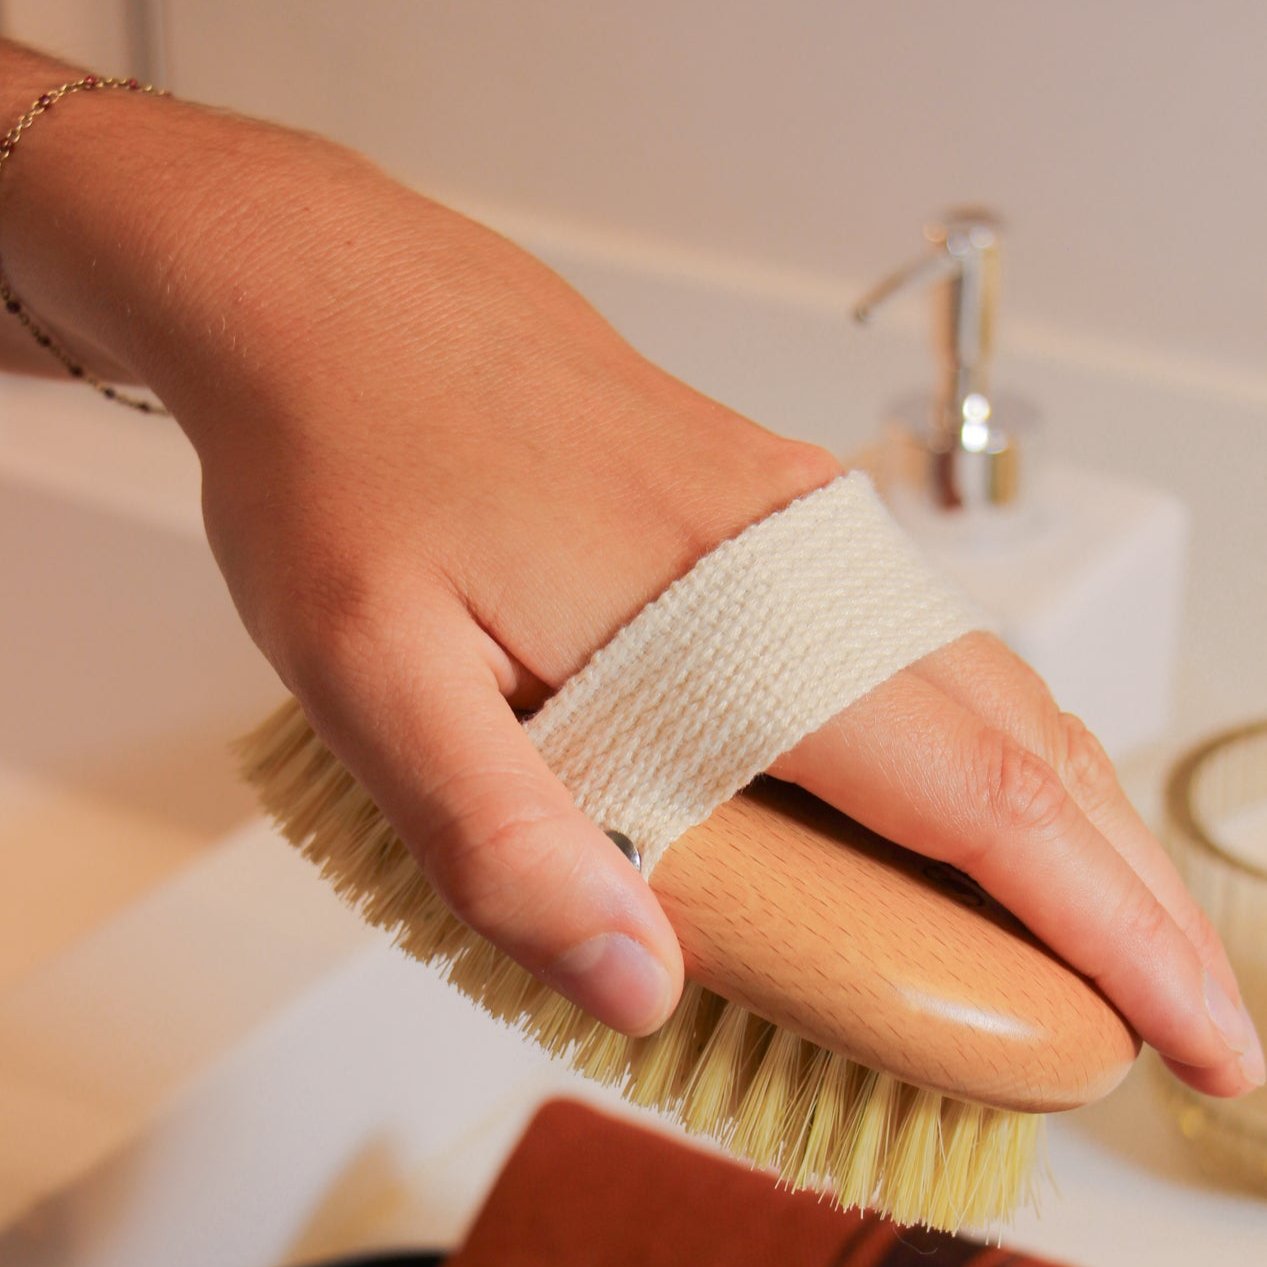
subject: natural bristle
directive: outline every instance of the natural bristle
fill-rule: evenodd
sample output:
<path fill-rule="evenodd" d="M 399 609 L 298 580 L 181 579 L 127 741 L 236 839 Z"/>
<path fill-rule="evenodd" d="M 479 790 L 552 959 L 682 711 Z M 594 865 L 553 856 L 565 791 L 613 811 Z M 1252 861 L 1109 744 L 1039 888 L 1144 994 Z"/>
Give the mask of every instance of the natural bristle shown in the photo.
<path fill-rule="evenodd" d="M 743 1075 L 751 1056 L 752 1046 L 748 1035 L 752 1016 L 741 1007 L 724 1007 L 694 1068 L 686 1089 L 680 1111 L 682 1123 L 692 1132 L 724 1140 L 728 1124 L 733 1120 Z"/>
<path fill-rule="evenodd" d="M 630 1101 L 643 1107 L 669 1109 L 679 1105 L 703 1043 L 699 1035 L 707 1025 L 711 1000 L 699 985 L 687 981 L 677 1008 L 663 1027 L 651 1037 L 639 1040 L 633 1050 L 628 1080 L 623 1090 Z"/>
<path fill-rule="evenodd" d="M 801 1083 L 804 1068 L 810 1058 L 807 1050 L 810 1046 L 790 1031 L 771 1025 L 771 1033 L 755 1073 L 749 1083 L 739 1107 L 729 1145 L 734 1152 L 751 1160 L 754 1164 L 771 1169 L 779 1168 L 787 1148 L 786 1138 L 789 1113 Z"/>
<path fill-rule="evenodd" d="M 656 1034 L 635 1040 L 605 1028 L 471 931 L 451 914 L 367 794 L 321 742 L 293 699 L 240 744 L 246 776 L 283 832 L 366 921 L 389 931 L 403 951 L 442 968 L 452 983 L 501 1020 L 532 1036 L 543 1048 L 640 1105 L 662 1109 L 691 1131 L 719 1141 L 737 1155 L 776 1171 L 789 1186 L 821 1188 L 842 1205 L 878 1208 L 898 1221 L 954 1231 L 998 1223 L 1035 1196 L 1032 1177 L 1041 1139 L 1041 1116 L 991 1109 L 909 1086 L 818 1047 L 689 981 L 672 1018 Z"/>
<path fill-rule="evenodd" d="M 876 1202 L 878 1190 L 887 1170 L 897 1166 L 899 1159 L 890 1158 L 886 1167 L 885 1160 L 892 1123 L 892 1104 L 896 1086 L 893 1079 L 878 1071 L 856 1067 L 851 1072 L 852 1085 L 848 1095 L 848 1116 L 843 1124 L 835 1162 L 834 1171 L 842 1204 L 870 1207 Z"/>

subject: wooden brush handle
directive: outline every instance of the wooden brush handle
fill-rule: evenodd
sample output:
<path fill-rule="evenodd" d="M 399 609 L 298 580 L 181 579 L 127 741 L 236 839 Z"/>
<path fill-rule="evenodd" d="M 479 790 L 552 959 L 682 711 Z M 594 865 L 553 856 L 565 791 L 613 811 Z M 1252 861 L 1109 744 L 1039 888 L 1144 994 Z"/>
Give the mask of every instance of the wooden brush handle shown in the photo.
<path fill-rule="evenodd" d="M 771 1021 L 872 1068 L 938 1092 L 1002 1108 L 1048 1112 L 1070 1108 L 1104 1096 L 1122 1079 L 1139 1051 L 1138 1039 L 1095 987 L 1052 954 L 962 872 L 899 848 L 799 790 L 769 780 L 731 800 L 667 850 L 650 881 L 681 941 L 689 977 Z"/>

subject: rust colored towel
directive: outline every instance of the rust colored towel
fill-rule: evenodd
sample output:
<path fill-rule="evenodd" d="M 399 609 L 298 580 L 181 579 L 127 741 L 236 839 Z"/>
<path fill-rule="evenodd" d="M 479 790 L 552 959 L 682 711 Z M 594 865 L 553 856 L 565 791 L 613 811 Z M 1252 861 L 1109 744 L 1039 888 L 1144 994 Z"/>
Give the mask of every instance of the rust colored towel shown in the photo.
<path fill-rule="evenodd" d="M 873 1216 L 836 1210 L 810 1193 L 781 1190 L 770 1177 L 573 1101 L 554 1100 L 541 1107 L 504 1168 L 461 1249 L 448 1260 L 448 1267 L 1045 1267 L 1038 1260 L 960 1238 L 894 1226 Z"/>

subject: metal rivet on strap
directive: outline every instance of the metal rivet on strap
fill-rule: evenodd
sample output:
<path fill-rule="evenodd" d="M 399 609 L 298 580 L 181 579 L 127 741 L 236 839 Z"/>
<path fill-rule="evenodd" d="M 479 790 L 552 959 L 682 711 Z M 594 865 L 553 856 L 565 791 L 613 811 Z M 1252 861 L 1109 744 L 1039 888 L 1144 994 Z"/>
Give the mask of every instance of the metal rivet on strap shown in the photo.
<path fill-rule="evenodd" d="M 640 873 L 641 871 L 641 854 L 631 839 L 623 833 L 612 829 L 605 829 L 605 833 Z"/>

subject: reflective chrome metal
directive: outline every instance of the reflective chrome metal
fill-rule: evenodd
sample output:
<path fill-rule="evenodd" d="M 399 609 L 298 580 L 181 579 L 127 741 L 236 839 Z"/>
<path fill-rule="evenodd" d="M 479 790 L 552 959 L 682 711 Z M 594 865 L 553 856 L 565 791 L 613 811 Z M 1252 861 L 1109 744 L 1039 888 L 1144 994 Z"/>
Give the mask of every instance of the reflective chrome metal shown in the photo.
<path fill-rule="evenodd" d="M 924 231 L 932 251 L 895 271 L 869 292 L 853 310 L 856 320 L 866 323 L 891 296 L 920 285 L 934 285 L 934 344 L 938 365 L 937 381 L 931 401 L 925 400 L 915 415 L 905 408 L 898 417 L 908 449 L 899 460 L 902 477 L 917 484 L 922 495 L 942 510 L 1009 505 L 1019 498 L 1021 480 L 1019 434 L 1032 425 L 1033 412 L 1019 402 L 998 400 L 992 393 L 989 376 L 999 292 L 1001 223 L 994 214 L 978 207 L 954 210 Z"/>
<path fill-rule="evenodd" d="M 630 838 L 621 832 L 610 829 L 605 829 L 605 833 L 640 873 L 641 871 L 641 859 L 640 852 Z"/>

